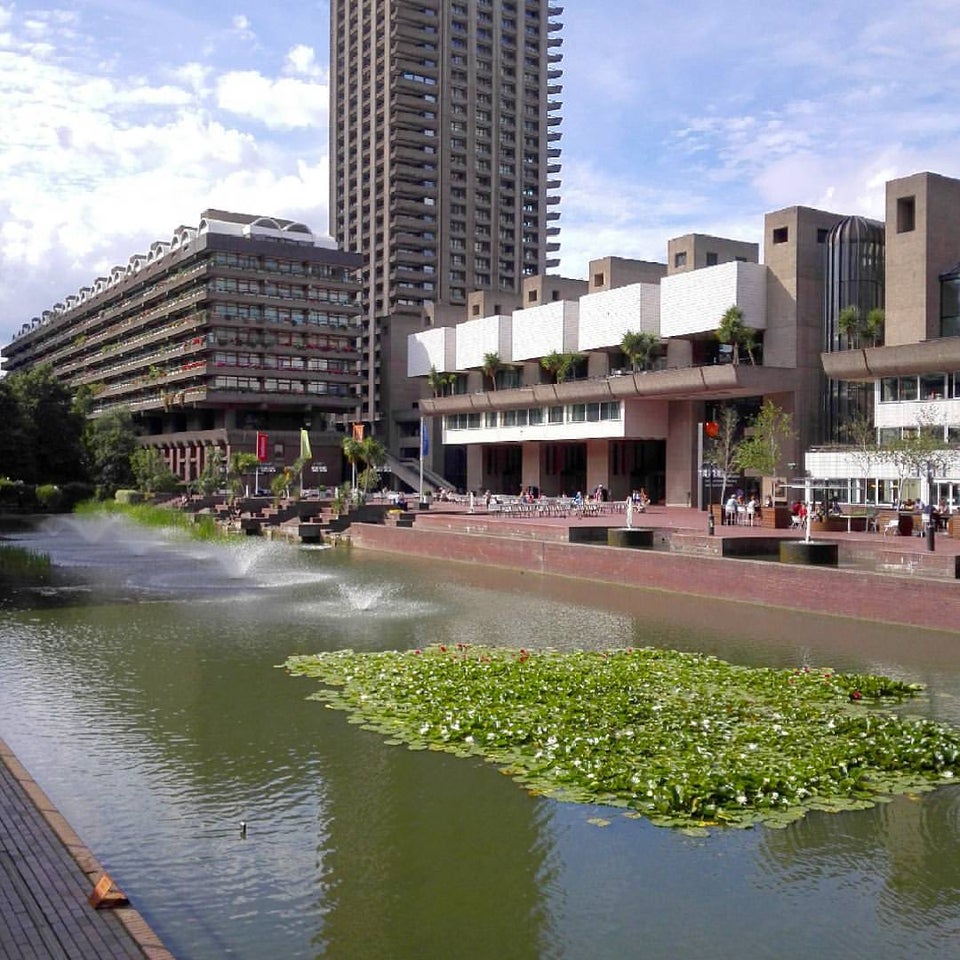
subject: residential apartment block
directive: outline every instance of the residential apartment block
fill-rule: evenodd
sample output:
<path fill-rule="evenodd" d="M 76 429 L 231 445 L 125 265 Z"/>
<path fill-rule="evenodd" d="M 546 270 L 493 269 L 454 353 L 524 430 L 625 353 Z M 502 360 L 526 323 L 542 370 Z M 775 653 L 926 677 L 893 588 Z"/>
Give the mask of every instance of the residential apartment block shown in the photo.
<path fill-rule="evenodd" d="M 556 264 L 559 174 L 560 6 L 539 0 L 331 0 L 330 43 L 331 75 L 331 233 L 343 249 L 361 254 L 366 313 L 362 349 L 364 384 L 363 417 L 392 452 L 406 458 L 418 456 L 420 384 L 406 377 L 407 337 L 424 327 L 424 318 L 441 319 L 451 307 L 463 308 L 474 290 L 515 299 L 525 277 L 540 275 Z"/>
<path fill-rule="evenodd" d="M 814 483 L 818 497 L 887 505 L 902 497 L 912 482 L 920 496 L 920 477 L 905 478 L 883 446 L 920 428 L 938 432 L 947 455 L 937 460 L 941 471 L 924 495 L 953 502 L 960 493 L 960 460 L 948 456 L 960 435 L 960 181 L 925 173 L 888 183 L 887 224 L 803 207 L 785 208 L 765 216 L 762 264 L 756 245 L 696 234 L 669 241 L 666 264 L 648 264 L 611 258 L 591 262 L 582 291 L 557 278 L 529 278 L 518 306 L 494 315 L 464 319 L 453 329 L 425 330 L 410 337 L 408 371 L 413 378 L 444 376 L 443 389 L 421 403 L 424 414 L 439 418 L 457 481 L 467 488 L 514 492 L 531 485 L 550 495 L 603 486 L 617 499 L 642 486 L 656 499 L 674 504 L 703 504 L 702 425 L 733 403 L 746 423 L 768 398 L 791 416 L 794 434 L 782 451 L 780 479 Z M 716 336 L 722 315 L 735 305 L 756 337 L 752 357 L 738 362 Z M 844 427 L 856 413 L 873 420 L 879 446 L 867 477 L 851 451 Z M 875 308 L 885 309 L 885 327 L 875 345 L 840 333 L 839 314 L 851 306 L 864 318 Z M 654 334 L 661 341 L 657 357 L 636 373 L 620 348 L 626 332 Z M 540 361 L 552 353 L 579 355 L 569 377 L 558 383 Z M 500 360 L 495 380 L 489 378 L 489 356 Z M 538 290 L 562 290 L 564 297 L 542 297 Z M 782 485 L 781 496 L 802 495 Z"/>
<path fill-rule="evenodd" d="M 85 385 L 93 391 L 93 416 L 118 408 L 130 409 L 146 443 L 161 450 L 169 466 L 186 482 L 198 477 L 215 447 L 227 459 L 232 451 L 254 452 L 257 432 L 267 434 L 269 461 L 275 465 L 290 463 L 299 455 L 301 428 L 311 437 L 318 485 L 338 482 L 342 465 L 339 443 L 343 424 L 358 417 L 360 382 L 358 256 L 337 251 L 328 240 L 318 240 L 305 225 L 288 220 L 206 210 L 197 227 L 179 226 L 170 241 L 159 241 L 27 323 L 4 351 L 5 370 L 12 372 L 50 363 L 56 376 L 75 390 Z"/>

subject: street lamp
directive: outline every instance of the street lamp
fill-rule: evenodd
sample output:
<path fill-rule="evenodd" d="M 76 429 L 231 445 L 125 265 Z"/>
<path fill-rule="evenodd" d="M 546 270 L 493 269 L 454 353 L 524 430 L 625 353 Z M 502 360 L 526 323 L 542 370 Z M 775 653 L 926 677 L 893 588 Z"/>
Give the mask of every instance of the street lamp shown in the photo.
<path fill-rule="evenodd" d="M 715 522 L 712 508 L 713 504 L 714 457 L 711 452 L 708 462 L 708 514 L 707 529 L 708 535 L 713 536 L 715 532 Z M 719 424 L 715 421 L 708 421 L 704 426 L 704 433 L 710 441 L 715 440 L 719 433 Z"/>

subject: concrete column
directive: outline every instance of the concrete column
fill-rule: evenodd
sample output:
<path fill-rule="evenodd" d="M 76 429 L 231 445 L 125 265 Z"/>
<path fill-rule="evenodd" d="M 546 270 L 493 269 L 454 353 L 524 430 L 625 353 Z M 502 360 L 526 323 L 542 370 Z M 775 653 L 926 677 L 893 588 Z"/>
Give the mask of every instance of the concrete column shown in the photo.
<path fill-rule="evenodd" d="M 527 442 L 522 445 L 522 482 L 524 487 L 533 486 L 542 489 L 541 454 L 542 443 L 537 442 Z"/>
<path fill-rule="evenodd" d="M 678 401 L 670 403 L 668 434 L 666 445 L 666 505 L 683 506 L 696 504 L 697 462 L 697 433 L 702 415 L 702 404 L 694 401 Z"/>

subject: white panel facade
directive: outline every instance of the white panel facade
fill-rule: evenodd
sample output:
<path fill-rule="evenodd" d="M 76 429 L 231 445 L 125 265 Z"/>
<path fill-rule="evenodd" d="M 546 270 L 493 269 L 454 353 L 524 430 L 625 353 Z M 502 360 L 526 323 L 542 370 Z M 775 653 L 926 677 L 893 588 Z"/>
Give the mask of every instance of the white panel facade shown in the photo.
<path fill-rule="evenodd" d="M 579 313 L 578 303 L 570 301 L 558 301 L 513 312 L 513 359 L 517 361 L 538 359 L 551 353 L 572 352 L 576 350 L 577 328 Z"/>
<path fill-rule="evenodd" d="M 805 453 L 804 462 L 804 470 L 814 479 L 862 478 L 864 474 L 864 465 L 854 455 L 838 450 L 834 451 L 813 451 Z M 867 472 L 869 477 L 878 479 L 895 480 L 900 479 L 894 459 L 872 461 Z M 797 489 L 789 495 L 792 497 L 802 497 L 803 489 Z"/>
<path fill-rule="evenodd" d="M 636 283 L 606 291 L 586 295 L 580 299 L 578 350 L 584 351 L 619 346 L 626 332 L 643 332 L 660 336 L 660 288 L 658 284 Z"/>
<path fill-rule="evenodd" d="M 562 406 L 563 418 L 561 422 L 550 422 L 548 408 L 537 408 L 541 415 L 539 423 L 529 423 L 527 416 L 531 411 L 522 411 L 521 424 L 507 425 L 509 418 L 518 412 L 501 412 L 490 414 L 475 414 L 473 426 L 451 428 L 449 424 L 452 418 L 445 417 L 442 434 L 444 444 L 476 444 L 517 443 L 528 441 L 558 442 L 595 439 L 665 439 L 669 428 L 669 403 L 664 400 L 638 400 L 614 404 L 586 404 L 568 403 Z M 616 408 L 619 412 L 615 415 L 609 415 L 609 408 Z M 602 407 L 606 412 L 601 420 L 598 415 Z M 495 425 L 490 425 L 491 416 Z"/>
<path fill-rule="evenodd" d="M 757 330 L 766 330 L 766 295 L 767 269 L 765 265 L 738 261 L 732 261 L 718 265 L 664 277 L 660 285 L 661 298 L 660 313 L 661 335 L 666 338 L 713 332 L 717 329 L 725 311 L 736 304 L 743 312 L 745 326 Z"/>
<path fill-rule="evenodd" d="M 875 425 L 881 428 L 916 427 L 920 424 L 955 426 L 960 424 L 960 400 L 926 400 L 891 402 L 876 402 L 875 407 Z"/>
<path fill-rule="evenodd" d="M 413 334 L 408 337 L 407 362 L 407 377 L 427 376 L 432 368 L 442 374 L 456 371 L 456 344 L 457 338 L 455 328 L 449 327 L 439 327 Z"/>
<path fill-rule="evenodd" d="M 494 316 L 465 321 L 457 326 L 455 369 L 460 370 L 475 369 L 483 366 L 483 359 L 486 354 L 498 354 L 502 362 L 510 362 L 515 359 L 512 354 L 511 335 L 512 317 L 504 315 Z"/>

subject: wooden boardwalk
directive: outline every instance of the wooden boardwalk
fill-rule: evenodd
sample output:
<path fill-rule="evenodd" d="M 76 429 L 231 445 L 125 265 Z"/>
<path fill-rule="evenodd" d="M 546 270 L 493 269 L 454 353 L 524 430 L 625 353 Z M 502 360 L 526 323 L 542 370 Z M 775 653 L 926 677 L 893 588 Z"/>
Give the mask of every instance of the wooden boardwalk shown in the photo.
<path fill-rule="evenodd" d="M 145 960 L 174 960 L 137 911 L 130 906 L 97 910 L 91 906 L 88 898 L 104 870 L 5 744 L 0 739 L 0 956 L 5 960 Z"/>

